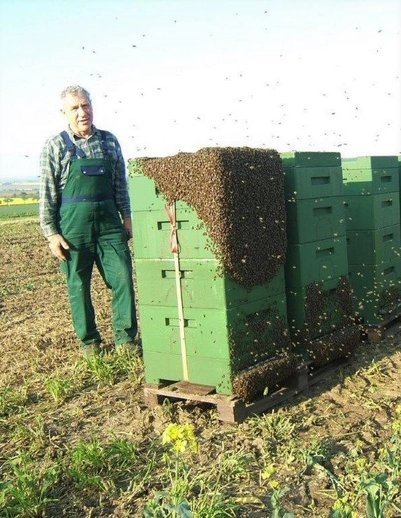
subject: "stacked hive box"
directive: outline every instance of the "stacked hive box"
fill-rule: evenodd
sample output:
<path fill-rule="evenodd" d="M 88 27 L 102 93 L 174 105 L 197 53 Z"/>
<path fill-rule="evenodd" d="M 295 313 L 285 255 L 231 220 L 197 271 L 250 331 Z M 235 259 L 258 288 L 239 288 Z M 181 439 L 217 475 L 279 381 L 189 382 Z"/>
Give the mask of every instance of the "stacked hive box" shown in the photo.
<path fill-rule="evenodd" d="M 296 368 L 295 356 L 291 352 L 287 321 L 284 270 L 286 242 L 283 176 L 280 158 L 277 152 L 244 148 L 206 148 L 195 153 L 162 158 L 129 160 L 129 184 L 133 218 L 134 240 L 134 257 L 139 303 L 138 307 L 143 348 L 146 382 L 151 383 L 186 380 L 191 383 L 215 387 L 218 394 L 234 394 L 250 401 L 269 387 L 288 377 Z M 172 253 L 171 240 L 174 236 L 173 223 L 178 241 L 178 254 Z M 165 210 L 166 202 L 171 211 Z"/>
<path fill-rule="evenodd" d="M 401 310 L 401 301 L 400 208 L 398 160 L 396 156 L 367 156 L 355 158 L 343 159 L 342 164 L 347 235 L 348 258 L 351 284 L 354 291 L 354 309 L 366 324 L 378 324 L 390 318 Z"/>
<path fill-rule="evenodd" d="M 351 291 L 348 278 L 345 217 L 342 196 L 341 158 L 339 153 L 299 152 L 281 154 L 285 176 L 285 196 L 286 200 L 288 245 L 285 269 L 288 316 L 291 337 L 296 349 L 317 365 L 322 365 L 336 358 L 348 354 L 359 340 L 359 334 L 354 325 Z M 335 331 L 337 336 L 329 338 Z"/>
<path fill-rule="evenodd" d="M 401 210 L 401 156 L 398 156 L 398 173 L 400 189 L 400 212 Z M 400 213 L 400 225 L 401 223 L 401 211 Z"/>

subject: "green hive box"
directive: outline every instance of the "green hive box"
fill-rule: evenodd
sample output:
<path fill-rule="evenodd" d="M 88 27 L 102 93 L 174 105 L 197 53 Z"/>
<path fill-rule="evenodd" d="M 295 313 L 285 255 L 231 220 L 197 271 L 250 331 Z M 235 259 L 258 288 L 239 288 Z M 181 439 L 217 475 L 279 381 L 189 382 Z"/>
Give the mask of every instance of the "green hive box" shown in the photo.
<path fill-rule="evenodd" d="M 290 152 L 281 153 L 280 156 L 283 162 L 283 167 L 296 168 L 310 168 L 319 167 L 317 168 L 336 167 L 341 166 L 341 155 L 337 152 L 305 152 L 294 151 Z"/>
<path fill-rule="evenodd" d="M 386 157 L 362 157 L 351 159 L 342 159 L 343 182 L 344 186 L 343 191 L 346 196 L 351 195 L 380 194 L 394 192 L 398 192 L 400 183 L 399 179 L 398 164 L 397 156 L 390 156 Z"/>
<path fill-rule="evenodd" d="M 166 204 L 166 201 L 162 194 L 158 191 L 153 180 L 146 176 L 135 171 L 136 168 L 135 161 L 129 161 L 129 170 L 131 174 L 135 174 L 135 176 L 128 178 L 128 184 L 130 195 L 131 209 L 133 213 L 147 211 L 163 211 Z M 176 205 L 177 210 L 189 208 L 188 206 L 184 201 L 177 200 Z"/>
<path fill-rule="evenodd" d="M 322 282 L 295 288 L 288 288 L 286 291 L 288 323 L 293 344 L 302 349 L 302 344 L 306 342 L 326 335 L 355 323 L 354 313 L 352 307 L 352 295 L 349 282 L 346 276 Z"/>
<path fill-rule="evenodd" d="M 360 264 L 372 265 L 397 258 L 401 261 L 401 229 L 400 224 L 382 228 L 375 230 L 363 230 L 347 231 L 347 238 L 348 262 L 353 265 Z"/>
<path fill-rule="evenodd" d="M 341 196 L 343 187 L 342 184 L 342 174 L 341 167 L 317 167 L 303 168 L 299 167 L 289 168 L 284 165 L 285 183 L 285 195 L 287 201 L 326 197 Z"/>
<path fill-rule="evenodd" d="M 330 196 L 339 196 L 342 192 L 342 181 L 341 158 L 340 153 L 308 152 L 291 152 L 279 154 L 282 160 L 284 171 L 284 183 L 286 200 L 290 202 L 296 200 L 325 197 Z"/>
<path fill-rule="evenodd" d="M 360 156 L 362 157 L 348 158 L 342 158 L 341 161 L 343 169 L 350 170 L 371 170 L 380 169 L 393 168 L 398 166 L 398 156 Z"/>
<path fill-rule="evenodd" d="M 218 309 L 224 307 L 229 308 L 272 297 L 285 293 L 284 265 L 276 276 L 268 283 L 261 285 L 257 285 L 248 290 L 241 286 L 226 275 L 221 275 L 218 262 L 214 260 L 183 260 L 179 261 L 179 277 L 184 308 L 199 308 Z M 135 259 L 135 274 L 137 281 L 138 296 L 141 304 L 168 307 L 177 306 L 177 297 L 175 264 L 173 259 L 165 260 L 151 260 Z"/>
<path fill-rule="evenodd" d="M 288 246 L 287 255 L 287 260 L 285 266 L 285 275 L 287 288 L 305 286 L 314 282 L 322 282 L 337 278 L 348 274 L 348 266 L 346 236 L 322 240 L 309 243 L 297 244 Z"/>
<path fill-rule="evenodd" d="M 355 196 L 344 196 L 344 205 L 346 221 L 346 226 L 347 230 L 373 230 L 400 224 L 400 200 L 399 193 L 386 193 L 382 194 L 378 194 Z"/>
<path fill-rule="evenodd" d="M 165 208 L 166 200 L 158 191 L 153 180 L 135 171 L 135 176 L 128 179 L 132 212 L 133 228 L 133 238 L 135 245 L 135 259 L 172 259 L 170 239 L 172 226 Z M 208 259 L 213 260 L 215 256 L 212 250 L 212 244 L 207 235 L 204 223 L 198 217 L 195 210 L 184 202 L 177 199 L 175 214 L 177 231 L 179 235 L 180 257 L 187 259 Z M 135 162 L 130 160 L 129 165 L 131 172 L 135 170 Z"/>
<path fill-rule="evenodd" d="M 287 202 L 286 206 L 287 214 L 287 232 L 288 242 L 292 244 L 298 244 L 310 242 L 336 237 L 344 236 L 346 233 L 346 226 L 344 204 L 341 197 L 326 197 L 312 199 L 298 200 L 294 202 Z"/>
<path fill-rule="evenodd" d="M 385 321 L 400 312 L 401 306 L 401 261 L 397 258 L 374 265 L 350 265 L 350 271 L 349 276 L 353 292 L 353 297 L 354 307 L 356 314 L 363 318 L 365 323 L 374 325 Z"/>
<path fill-rule="evenodd" d="M 398 156 L 398 165 L 399 179 L 400 187 L 401 185 L 401 156 Z M 400 191 L 400 197 L 401 195 L 401 189 Z M 401 199 L 400 202 L 401 204 Z"/>
<path fill-rule="evenodd" d="M 189 382 L 215 386 L 218 393 L 232 394 L 231 377 L 247 368 L 274 357 L 280 347 L 287 346 L 286 295 L 282 295 L 250 303 L 231 309 L 202 309 L 184 308 L 185 338 Z M 175 307 L 149 306 L 140 304 L 138 309 L 141 324 L 146 383 L 158 383 L 165 380 L 174 381 L 183 380 L 183 359 L 181 352 L 178 313 Z"/>
<path fill-rule="evenodd" d="M 172 227 L 166 212 L 162 210 L 134 212 L 132 216 L 133 226 L 133 238 L 135 245 L 135 258 L 140 259 L 172 259 L 170 239 Z M 212 242 L 209 238 L 204 225 L 192 208 L 185 204 L 187 206 L 176 210 L 176 223 L 178 238 L 180 257 L 184 259 L 215 259 Z"/>

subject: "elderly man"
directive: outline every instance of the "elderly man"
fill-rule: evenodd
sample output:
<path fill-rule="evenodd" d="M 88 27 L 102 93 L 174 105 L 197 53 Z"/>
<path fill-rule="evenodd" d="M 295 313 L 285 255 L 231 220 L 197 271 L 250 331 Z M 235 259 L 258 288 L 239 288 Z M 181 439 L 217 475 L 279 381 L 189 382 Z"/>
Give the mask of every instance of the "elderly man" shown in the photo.
<path fill-rule="evenodd" d="M 116 350 L 134 351 L 137 328 L 132 272 L 132 264 L 128 243 L 132 235 L 132 227 L 129 197 L 127 187 L 125 165 L 120 146 L 115 136 L 107 131 L 97 129 L 93 124 L 93 110 L 90 95 L 83 87 L 75 85 L 67 87 L 61 94 L 61 111 L 69 124 L 67 129 L 47 140 L 42 151 L 40 160 L 41 174 L 39 216 L 40 225 L 53 255 L 60 260 L 60 267 L 66 277 L 72 319 L 75 331 L 80 340 L 81 351 L 85 356 L 100 353 L 101 336 L 96 324 L 95 313 L 91 298 L 91 280 L 95 263 L 105 283 L 112 291 L 112 325 Z"/>

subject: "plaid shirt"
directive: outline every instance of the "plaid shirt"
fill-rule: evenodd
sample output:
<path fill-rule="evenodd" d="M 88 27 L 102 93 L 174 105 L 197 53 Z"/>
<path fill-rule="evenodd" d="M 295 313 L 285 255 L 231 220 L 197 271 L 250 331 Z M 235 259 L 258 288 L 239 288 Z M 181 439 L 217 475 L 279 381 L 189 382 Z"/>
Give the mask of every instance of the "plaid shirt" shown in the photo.
<path fill-rule="evenodd" d="M 57 134 L 46 141 L 40 157 L 40 168 L 41 172 L 39 208 L 39 223 L 46 238 L 59 232 L 56 221 L 62 191 L 66 183 L 69 171 L 70 155 L 61 135 Z M 71 139 L 85 154 L 85 158 L 104 158 L 103 146 L 107 147 L 107 158 L 112 160 L 112 180 L 114 188 L 114 197 L 118 211 L 123 218 L 131 215 L 130 203 L 127 185 L 125 164 L 119 143 L 115 136 L 109 132 L 105 132 L 105 142 L 102 147 L 102 140 L 100 132 L 93 125 L 93 134 L 87 139 L 78 137 L 68 128 L 68 133 Z"/>

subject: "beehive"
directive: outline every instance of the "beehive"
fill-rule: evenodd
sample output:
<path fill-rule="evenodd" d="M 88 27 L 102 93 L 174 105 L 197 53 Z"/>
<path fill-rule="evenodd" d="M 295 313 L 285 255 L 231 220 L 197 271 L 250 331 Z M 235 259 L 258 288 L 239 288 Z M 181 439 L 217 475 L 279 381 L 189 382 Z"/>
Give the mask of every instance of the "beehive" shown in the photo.
<path fill-rule="evenodd" d="M 289 243 L 297 244 L 318 241 L 346 235 L 346 226 L 344 204 L 341 196 L 332 196 L 334 197 L 316 198 L 288 201 L 286 205 L 287 223 L 287 237 Z"/>
<path fill-rule="evenodd" d="M 393 193 L 376 194 L 356 196 L 344 196 L 344 201 L 346 228 L 347 230 L 375 230 L 382 228 L 400 224 L 400 200 L 398 191 Z"/>
<path fill-rule="evenodd" d="M 342 182 L 341 159 L 340 153 L 308 152 L 281 153 L 285 175 L 285 187 L 288 236 L 287 258 L 285 267 L 287 310 L 290 334 L 295 350 L 301 352 L 305 358 L 321 363 L 324 358 L 327 363 L 343 354 L 340 340 L 336 349 L 336 341 L 329 337 L 334 332 L 353 325 L 355 321 L 352 308 L 351 289 L 347 278 L 348 269 L 345 211 L 342 195 Z M 320 355 L 316 348 L 325 343 L 326 336 L 330 345 Z M 357 336 L 351 332 L 352 338 Z M 352 345 L 355 347 L 359 340 Z"/>
<path fill-rule="evenodd" d="M 306 199 L 315 199 L 327 197 L 335 197 L 341 195 L 342 191 L 342 182 L 341 157 L 340 153 L 328 152 L 288 152 L 280 154 L 283 164 L 283 168 L 285 176 L 285 196 L 287 201 L 290 202 Z"/>
<path fill-rule="evenodd" d="M 355 311 L 368 324 L 378 324 L 397 314 L 400 310 L 401 274 L 399 265 L 401 254 L 400 244 L 401 238 L 399 180 L 398 161 L 396 156 L 366 156 L 353 158 L 343 159 L 343 174 L 348 257 Z"/>
<path fill-rule="evenodd" d="M 346 238 L 345 236 L 340 236 L 308 243 L 294 244 L 289 244 L 287 252 L 286 275 L 286 284 L 287 288 L 306 286 L 307 285 L 314 282 L 323 282 L 332 279 L 338 278 L 348 273 Z"/>
<path fill-rule="evenodd" d="M 277 151 L 246 148 L 204 148 L 195 153 L 181 153 L 170 157 L 129 160 L 129 187 L 133 214 L 134 254 L 138 291 L 140 320 L 143 344 L 146 382 L 156 383 L 162 380 L 181 381 L 184 375 L 177 304 L 177 282 L 181 294 L 188 377 L 190 382 L 215 386 L 218 393 L 239 395 L 246 400 L 264 391 L 265 383 L 275 383 L 291 374 L 295 364 L 288 333 L 284 278 L 284 266 L 286 254 L 286 221 L 282 165 Z M 171 213 L 166 213 L 165 206 L 174 203 L 175 227 L 178 239 L 178 253 L 175 257 L 171 250 Z M 281 368 L 272 375 L 272 365 L 276 365 L 279 356 Z"/>
<path fill-rule="evenodd" d="M 362 263 L 365 265 L 373 265 L 394 259 L 401 259 L 401 238 L 399 225 L 391 225 L 393 226 L 379 228 L 376 230 L 349 230 L 347 233 L 347 245 L 348 261 L 350 265 L 357 265 Z"/>
<path fill-rule="evenodd" d="M 342 171 L 344 195 L 347 196 L 372 195 L 399 192 L 399 184 L 398 161 L 396 156 L 363 156 L 365 157 L 347 158 L 342 158 Z"/>
<path fill-rule="evenodd" d="M 350 280 L 354 293 L 354 304 L 355 310 L 364 320 L 367 324 L 378 324 L 400 313 L 401 303 L 401 262 L 399 258 L 395 258 L 372 265 L 366 265 L 360 264 L 354 265 L 350 265 Z"/>
<path fill-rule="evenodd" d="M 330 334 L 335 331 L 355 324 L 355 317 L 353 309 L 350 285 L 348 275 L 343 277 L 321 282 L 314 282 L 304 287 L 287 289 L 286 293 L 288 309 L 288 322 L 294 346 L 302 352 L 305 343 Z"/>

